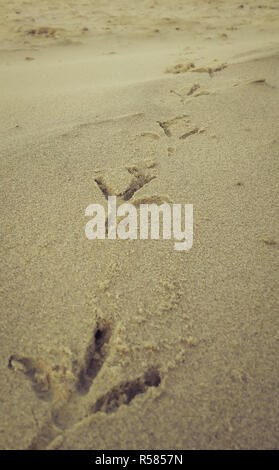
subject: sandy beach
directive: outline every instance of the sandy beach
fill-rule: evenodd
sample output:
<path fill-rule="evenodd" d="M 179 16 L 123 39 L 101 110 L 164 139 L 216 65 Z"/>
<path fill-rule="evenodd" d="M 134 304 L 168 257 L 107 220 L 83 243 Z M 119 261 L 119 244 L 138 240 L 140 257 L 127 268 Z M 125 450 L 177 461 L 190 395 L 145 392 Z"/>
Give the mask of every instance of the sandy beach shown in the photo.
<path fill-rule="evenodd" d="M 278 189 L 279 113 L 279 5 L 277 0 L 115 0 L 10 0 L 0 0 L 0 70 L 1 246 L 0 379 L 0 449 L 279 449 Z M 174 240 L 90 240 L 85 236 L 86 209 L 91 203 L 106 206 L 108 195 L 133 204 L 192 204 L 194 212 L 193 247 L 188 251 L 174 251 Z"/>

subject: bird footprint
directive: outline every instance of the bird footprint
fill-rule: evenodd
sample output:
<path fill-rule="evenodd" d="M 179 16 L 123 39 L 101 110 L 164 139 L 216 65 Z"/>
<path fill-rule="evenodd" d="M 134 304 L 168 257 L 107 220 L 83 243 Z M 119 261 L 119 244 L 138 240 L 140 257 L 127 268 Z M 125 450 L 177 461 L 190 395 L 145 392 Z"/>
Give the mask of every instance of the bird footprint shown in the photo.
<path fill-rule="evenodd" d="M 34 391 L 40 399 L 50 402 L 50 412 L 47 420 L 40 429 L 28 449 L 45 449 L 49 447 L 53 440 L 64 433 L 67 429 L 91 415 L 101 411 L 107 414 L 114 412 L 122 405 L 129 405 L 134 398 L 139 394 L 145 393 L 151 387 L 159 387 L 161 380 L 160 373 L 156 367 L 152 366 L 141 375 L 132 380 L 122 382 L 112 387 L 108 392 L 91 402 L 89 393 L 93 386 L 94 381 L 104 366 L 111 348 L 111 339 L 113 331 L 111 322 L 100 319 L 96 324 L 94 331 L 81 361 L 76 360 L 69 351 L 64 351 L 59 361 L 53 364 L 49 361 L 40 358 L 26 357 L 15 354 L 11 355 L 8 362 L 8 367 L 15 372 L 22 373 L 31 381 Z"/>

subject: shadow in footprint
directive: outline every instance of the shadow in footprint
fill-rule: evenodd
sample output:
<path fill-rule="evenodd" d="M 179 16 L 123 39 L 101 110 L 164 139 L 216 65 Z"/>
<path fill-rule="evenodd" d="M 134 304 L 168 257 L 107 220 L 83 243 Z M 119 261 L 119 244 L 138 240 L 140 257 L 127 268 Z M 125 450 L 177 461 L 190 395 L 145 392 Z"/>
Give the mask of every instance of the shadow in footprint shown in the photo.
<path fill-rule="evenodd" d="M 111 334 L 111 328 L 108 324 L 102 325 L 98 324 L 92 339 L 89 344 L 86 351 L 84 361 L 84 365 L 82 366 L 78 376 L 77 387 L 78 392 L 82 394 L 87 394 L 93 381 L 101 369 L 106 357 L 106 346 L 110 340 Z"/>
<path fill-rule="evenodd" d="M 133 381 L 125 382 L 111 389 L 107 394 L 103 396 L 95 403 L 91 409 L 91 414 L 96 413 L 100 411 L 104 412 L 108 414 L 114 412 L 122 405 L 128 405 L 138 394 L 142 394 L 146 392 L 149 387 L 158 387 L 161 382 L 161 378 L 159 373 L 156 368 L 150 368 L 143 376 L 138 378 Z"/>

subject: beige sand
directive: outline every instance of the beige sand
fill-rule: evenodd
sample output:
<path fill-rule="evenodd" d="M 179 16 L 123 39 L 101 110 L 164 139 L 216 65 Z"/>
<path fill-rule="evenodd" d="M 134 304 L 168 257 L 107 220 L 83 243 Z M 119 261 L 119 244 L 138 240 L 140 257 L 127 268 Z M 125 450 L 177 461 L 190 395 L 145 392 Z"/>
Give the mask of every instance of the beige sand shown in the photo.
<path fill-rule="evenodd" d="M 2 254 L 0 356 L 0 449 L 152 449 L 279 448 L 279 363 L 278 276 L 278 197 L 279 9 L 277 0 L 222 1 L 218 0 L 92 0 L 74 1 L 0 0 L 1 165 L 2 176 L 1 247 Z M 194 247 L 188 252 L 174 252 L 173 241 L 89 241 L 85 236 L 85 207 L 94 202 L 107 203 L 96 175 L 120 198 L 131 182 L 127 167 L 144 173 L 148 181 L 133 195 L 134 201 L 170 201 L 194 204 Z"/>

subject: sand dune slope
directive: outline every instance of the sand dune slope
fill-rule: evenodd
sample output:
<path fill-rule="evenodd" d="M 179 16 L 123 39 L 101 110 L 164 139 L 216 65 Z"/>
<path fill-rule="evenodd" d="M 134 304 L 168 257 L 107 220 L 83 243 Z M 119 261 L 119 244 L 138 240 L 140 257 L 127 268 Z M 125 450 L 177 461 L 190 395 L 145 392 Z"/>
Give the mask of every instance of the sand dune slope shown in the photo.
<path fill-rule="evenodd" d="M 278 230 L 279 7 L 277 1 L 230 1 L 134 0 L 66 2 L 62 0 L 4 2 L 0 1 L 1 166 L 1 215 L 0 414 L 0 449 L 155 449 L 278 448 L 279 397 Z M 174 240 L 88 240 L 85 235 L 85 208 L 92 203 L 107 204 L 107 195 L 116 195 L 118 203 L 188 203 L 194 205 L 194 244 L 189 252 L 174 251 Z"/>

